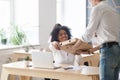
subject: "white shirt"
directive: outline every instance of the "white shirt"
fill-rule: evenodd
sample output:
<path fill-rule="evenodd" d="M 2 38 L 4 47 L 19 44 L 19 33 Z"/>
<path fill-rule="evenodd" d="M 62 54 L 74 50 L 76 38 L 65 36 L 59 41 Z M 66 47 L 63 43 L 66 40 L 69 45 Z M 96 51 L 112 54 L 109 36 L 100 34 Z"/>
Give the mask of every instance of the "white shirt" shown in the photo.
<path fill-rule="evenodd" d="M 100 43 L 98 38 L 94 36 L 91 40 L 93 47 L 96 47 L 100 45 L 99 43 Z"/>
<path fill-rule="evenodd" d="M 54 49 L 56 48 L 50 43 L 49 47 L 50 49 L 53 53 L 54 58 L 55 62 L 55 63 L 60 64 L 68 64 L 75 65 L 79 65 L 81 59 L 81 55 L 74 55 L 66 52 L 66 51 Z"/>
<path fill-rule="evenodd" d="M 92 36 L 94 33 L 95 32 L 96 32 L 99 40 L 99 44 L 101 44 L 105 42 L 113 41 L 117 41 L 118 42 L 120 27 L 120 17 L 119 13 L 118 13 L 109 6 L 106 1 L 101 1 L 101 2 L 97 4 L 97 5 L 93 7 L 91 13 L 90 17 L 90 21 L 87 28 L 85 33 L 83 34 L 82 39 L 83 40 L 87 42 L 89 42 L 91 40 Z"/>

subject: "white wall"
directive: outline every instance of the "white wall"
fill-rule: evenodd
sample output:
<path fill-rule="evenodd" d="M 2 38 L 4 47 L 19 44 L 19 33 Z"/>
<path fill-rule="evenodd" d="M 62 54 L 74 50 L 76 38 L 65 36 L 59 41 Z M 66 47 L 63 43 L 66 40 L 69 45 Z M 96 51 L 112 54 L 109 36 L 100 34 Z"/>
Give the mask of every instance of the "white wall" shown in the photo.
<path fill-rule="evenodd" d="M 86 0 L 65 0 L 64 3 L 64 8 L 65 6 L 64 11 L 64 19 L 63 17 L 65 25 L 69 26 L 71 29 L 73 37 L 78 37 L 78 38 L 84 33 L 86 26 Z"/>
<path fill-rule="evenodd" d="M 39 14 L 40 18 L 39 16 L 40 26 L 40 34 L 39 32 L 40 38 L 40 45 L 45 46 L 45 47 L 49 44 L 47 44 L 50 34 L 51 31 L 56 22 L 56 0 L 39 0 L 40 5 L 39 9 L 40 7 L 39 11 L 40 9 L 39 13 L 40 11 L 40 16 Z"/>

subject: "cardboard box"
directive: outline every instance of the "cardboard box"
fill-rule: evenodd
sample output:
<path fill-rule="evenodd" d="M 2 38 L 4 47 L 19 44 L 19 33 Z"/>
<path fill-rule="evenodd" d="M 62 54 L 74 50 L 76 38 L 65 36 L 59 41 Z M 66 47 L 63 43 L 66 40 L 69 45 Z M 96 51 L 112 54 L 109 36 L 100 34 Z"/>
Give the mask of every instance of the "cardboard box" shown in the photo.
<path fill-rule="evenodd" d="M 77 52 L 82 52 L 87 51 L 92 48 L 92 45 L 89 44 L 85 42 L 83 42 L 79 45 L 80 46 L 75 49 L 76 50 L 71 49 L 73 45 L 77 42 L 78 39 L 74 38 L 75 39 L 72 39 L 58 43 L 60 44 L 60 49 L 65 51 L 69 53 L 75 54 Z"/>

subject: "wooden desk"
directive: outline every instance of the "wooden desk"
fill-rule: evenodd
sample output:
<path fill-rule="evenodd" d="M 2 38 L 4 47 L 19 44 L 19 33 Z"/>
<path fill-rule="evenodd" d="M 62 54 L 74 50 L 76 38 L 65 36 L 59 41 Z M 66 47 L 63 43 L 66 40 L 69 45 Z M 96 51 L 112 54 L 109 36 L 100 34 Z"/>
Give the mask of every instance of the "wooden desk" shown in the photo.
<path fill-rule="evenodd" d="M 59 80 L 92 80 L 92 78 L 93 76 L 97 76 L 98 74 L 99 73 L 94 74 L 94 75 L 89 74 L 89 77 L 87 73 L 87 75 L 80 74 L 82 73 L 78 70 L 64 70 L 63 68 L 57 69 L 51 70 L 53 69 L 43 69 L 30 67 L 26 67 L 24 66 L 24 62 L 22 61 L 20 62 L 18 62 L 10 63 L 2 65 L 2 71 L 1 80 L 6 80 L 8 79 L 8 75 L 10 74 L 15 75 L 30 76 L 44 78 L 61 79 Z"/>
<path fill-rule="evenodd" d="M 23 59 L 27 57 L 28 55 L 31 59 L 31 54 L 22 50 L 18 50 L 20 51 L 14 51 L 12 55 L 12 62 L 15 62 L 19 60 L 19 59 Z M 32 77 L 23 76 L 19 76 L 19 80 L 32 80 Z M 15 80 L 15 76 L 13 75 L 11 75 L 10 78 L 10 80 Z"/>
<path fill-rule="evenodd" d="M 12 57 L 12 62 L 14 62 L 18 61 L 18 59 L 22 58 L 26 58 L 28 55 L 31 59 L 31 54 L 27 52 L 21 51 L 14 51 Z"/>

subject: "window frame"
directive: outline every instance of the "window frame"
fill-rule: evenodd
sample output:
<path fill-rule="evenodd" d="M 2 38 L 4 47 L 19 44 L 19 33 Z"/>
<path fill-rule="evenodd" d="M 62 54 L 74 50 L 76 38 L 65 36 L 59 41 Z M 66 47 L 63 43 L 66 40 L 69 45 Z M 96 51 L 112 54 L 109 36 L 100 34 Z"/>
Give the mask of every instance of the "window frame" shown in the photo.
<path fill-rule="evenodd" d="M 0 1 L 9 1 L 10 2 L 10 24 L 15 24 L 15 0 L 0 0 Z M 23 47 L 24 45 L 10 45 L 8 44 L 8 45 L 2 45 L 0 44 L 0 50 L 4 50 L 4 49 L 13 49 L 13 48 L 20 48 Z M 40 27 L 39 27 L 39 15 L 38 15 L 38 44 L 32 44 L 32 46 L 39 46 L 40 45 L 40 41 L 39 40 L 40 38 L 39 38 L 39 29 Z M 39 0 L 38 0 L 38 9 L 39 9 Z M 38 11 L 39 12 L 39 10 Z M 38 13 L 39 14 L 39 13 Z M 31 46 L 31 45 L 30 46 Z"/>

